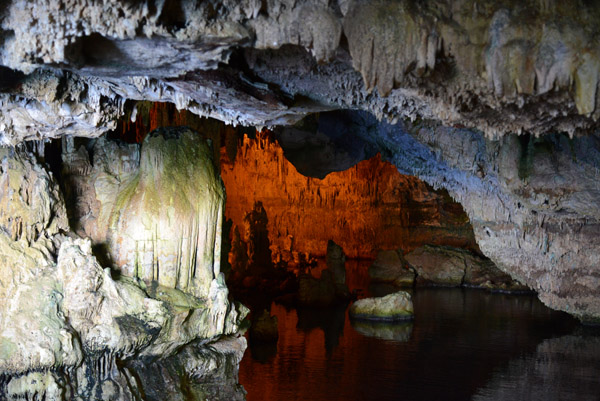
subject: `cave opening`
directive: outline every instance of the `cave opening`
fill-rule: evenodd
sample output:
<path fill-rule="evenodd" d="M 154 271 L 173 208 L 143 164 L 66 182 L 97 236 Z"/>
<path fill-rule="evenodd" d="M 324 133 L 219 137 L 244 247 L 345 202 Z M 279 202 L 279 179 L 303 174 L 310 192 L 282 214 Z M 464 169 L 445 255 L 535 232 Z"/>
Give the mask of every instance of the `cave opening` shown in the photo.
<path fill-rule="evenodd" d="M 400 267 L 413 272 L 402 279 L 393 276 L 402 272 L 384 272 L 382 277 L 373 269 L 374 281 L 394 285 L 395 278 L 400 287 L 412 287 L 415 282 L 421 285 L 485 286 L 502 290 L 526 290 L 525 286 L 508 284 L 512 280 L 499 274 L 494 278 L 488 276 L 465 280 L 465 268 L 470 262 L 489 263 L 478 248 L 468 217 L 460 205 L 443 189 L 436 190 L 416 177 L 400 174 L 394 165 L 385 160 L 375 146 L 366 144 L 358 137 L 354 143 L 347 141 L 340 148 L 335 139 L 347 135 L 348 123 L 339 120 L 345 116 L 334 113 L 309 116 L 292 127 L 276 127 L 271 130 L 227 126 L 217 121 L 200 118 L 169 103 L 138 102 L 129 104 L 125 117 L 119 120 L 117 128 L 106 136 L 110 139 L 135 144 L 142 143 L 148 132 L 163 126 L 189 126 L 213 144 L 214 162 L 222 177 L 227 195 L 225 205 L 222 260 L 228 283 L 235 296 L 253 309 L 269 309 L 272 300 L 277 297 L 296 297 L 301 276 L 309 275 L 317 279 L 326 268 L 331 246 L 340 247 L 344 260 L 363 276 L 378 257 L 384 265 L 392 260 Z M 463 263 L 449 280 L 424 271 L 419 274 L 404 260 L 404 256 L 416 250 L 428 257 L 445 250 L 465 252 L 457 257 Z M 334 300 L 308 300 L 301 301 L 307 305 L 327 303 L 333 304 Z M 92 161 L 93 146 L 88 141 L 84 144 Z M 70 211 L 77 214 L 77 222 L 86 213 Z M 340 301 L 353 295 L 344 292 Z"/>
<path fill-rule="evenodd" d="M 246 322 L 239 323 L 250 347 L 239 364 L 239 382 L 248 391 L 246 399 L 281 399 L 295 393 L 310 399 L 370 397 L 393 399 L 401 388 L 411 397 L 439 398 L 446 390 L 426 389 L 426 377 L 412 377 L 406 369 L 428 370 L 435 381 L 451 386 L 459 398 L 470 398 L 478 388 L 494 394 L 495 367 L 517 357 L 525 349 L 532 350 L 550 332 L 557 336 L 573 331 L 574 321 L 544 307 L 529 288 L 503 272 L 481 252 L 467 214 L 445 189 L 437 189 L 412 175 L 400 174 L 400 170 L 411 173 L 383 144 L 369 142 L 370 133 L 381 128 L 368 116 L 350 111 L 321 113 L 307 117 L 294 125 L 264 129 L 231 126 L 181 110 L 171 103 L 129 102 L 115 129 L 98 138 L 64 137 L 55 140 L 29 142 L 26 147 L 54 175 L 65 200 L 65 212 L 71 230 L 82 238 L 92 238 L 89 251 L 117 284 L 132 280 L 152 299 L 201 309 L 204 302 L 226 311 L 232 304 L 244 315 L 240 302 L 250 309 Z M 410 316 L 366 320 L 351 310 L 358 300 L 381 299 L 399 294 L 410 299 Z M 133 359 L 119 362 L 118 369 L 134 377 L 149 391 L 160 395 L 152 380 L 163 376 L 158 366 L 145 367 Z M 457 346 L 471 340 L 480 353 L 473 363 L 472 353 L 455 355 L 443 352 L 440 347 Z M 529 333 L 516 344 L 495 330 L 481 329 L 498 323 L 502 329 Z M 232 386 L 231 398 L 239 395 L 238 375 L 218 371 L 219 382 Z M 198 227 L 216 226 L 214 232 L 196 234 L 196 219 L 209 218 Z M 325 365 L 338 367 L 328 380 L 319 375 Z M 171 369 L 182 370 L 179 356 L 164 363 Z M 393 377 L 393 384 L 375 386 L 381 375 Z M 453 361 L 458 359 L 464 371 L 451 374 Z M 208 274 L 195 259 L 208 257 Z M 178 267 L 171 267 L 173 237 Z M 193 395 L 196 390 L 183 385 L 176 391 Z M 435 370 L 416 354 L 437 361 Z M 177 230 L 170 232 L 165 222 L 177 221 Z M 102 358 L 93 362 L 105 367 L 113 363 Z M 299 371 L 291 378 L 284 373 L 291 367 Z M 222 319 L 224 329 L 238 325 Z M 343 381 L 343 390 L 330 384 Z M 427 350 L 428 338 L 437 346 Z M 204 193 L 198 188 L 218 188 Z M 460 335 L 460 325 L 470 328 Z M 227 289 L 215 296 L 218 287 Z M 389 361 L 382 371 L 381 360 Z"/>

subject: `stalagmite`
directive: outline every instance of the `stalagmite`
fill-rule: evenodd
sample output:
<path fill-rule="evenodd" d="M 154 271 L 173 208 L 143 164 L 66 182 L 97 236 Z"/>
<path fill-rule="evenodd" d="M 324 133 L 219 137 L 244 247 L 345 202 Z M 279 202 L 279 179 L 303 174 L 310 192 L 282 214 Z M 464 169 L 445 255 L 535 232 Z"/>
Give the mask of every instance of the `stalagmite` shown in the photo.
<path fill-rule="evenodd" d="M 148 135 L 141 148 L 139 170 L 129 178 L 128 182 L 121 185 L 109 220 L 108 239 L 109 254 L 124 274 L 141 279 L 149 283 L 155 281 L 167 287 L 179 289 L 199 297 L 207 297 L 212 280 L 218 276 L 220 267 L 221 222 L 224 202 L 224 192 L 223 185 L 213 165 L 211 148 L 192 131 L 185 129 L 160 129 Z"/>

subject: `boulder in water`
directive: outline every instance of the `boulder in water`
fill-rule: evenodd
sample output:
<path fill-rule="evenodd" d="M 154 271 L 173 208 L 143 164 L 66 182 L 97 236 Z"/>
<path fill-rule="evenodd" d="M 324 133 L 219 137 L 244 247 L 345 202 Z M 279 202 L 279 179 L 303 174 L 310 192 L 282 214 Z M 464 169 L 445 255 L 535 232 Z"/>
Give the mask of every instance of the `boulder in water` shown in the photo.
<path fill-rule="evenodd" d="M 404 291 L 400 291 L 383 297 L 371 298 L 367 298 L 356 301 L 350 308 L 349 313 L 352 318 L 365 320 L 384 321 L 391 321 L 408 320 L 412 319 L 414 314 L 412 300 L 410 294 Z"/>

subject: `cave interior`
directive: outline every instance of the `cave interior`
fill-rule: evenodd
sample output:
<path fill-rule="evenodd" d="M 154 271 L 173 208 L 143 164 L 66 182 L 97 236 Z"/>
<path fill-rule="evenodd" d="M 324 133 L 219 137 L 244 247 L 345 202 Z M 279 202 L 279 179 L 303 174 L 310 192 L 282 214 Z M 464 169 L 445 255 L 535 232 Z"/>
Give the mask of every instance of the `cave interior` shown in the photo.
<path fill-rule="evenodd" d="M 600 392 L 600 90 L 599 4 L 584 1 L 316 0 L 95 1 L 91 0 L 9 0 L 0 6 L 0 395 L 8 400 L 110 400 L 215 399 L 220 400 L 347 399 L 396 399 L 399 390 L 411 399 L 596 399 Z"/>

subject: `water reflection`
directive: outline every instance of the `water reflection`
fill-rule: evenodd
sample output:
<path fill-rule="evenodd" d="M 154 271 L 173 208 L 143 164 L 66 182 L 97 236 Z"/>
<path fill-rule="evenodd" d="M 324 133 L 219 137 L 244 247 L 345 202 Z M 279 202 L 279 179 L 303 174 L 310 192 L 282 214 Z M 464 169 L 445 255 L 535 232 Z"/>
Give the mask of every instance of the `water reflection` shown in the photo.
<path fill-rule="evenodd" d="M 238 379 L 239 364 L 246 347 L 245 338 L 225 337 L 210 344 L 198 341 L 185 345 L 174 355 L 161 359 L 148 357 L 130 360 L 120 360 L 113 355 L 101 354 L 85 360 L 82 365 L 74 369 L 63 369 L 39 371 L 33 371 L 21 376 L 0 376 L 0 399 L 21 400 L 114 400 L 124 401 L 143 400 L 151 401 L 165 400 L 176 401 L 199 400 L 216 400 L 241 401 L 245 399 L 245 392 Z"/>
<path fill-rule="evenodd" d="M 362 335 L 369 337 L 379 338 L 385 340 L 389 340 L 405 342 L 409 340 L 412 332 L 413 326 L 413 322 L 377 322 L 357 320 L 351 319 L 352 328 Z"/>
<path fill-rule="evenodd" d="M 324 345 L 327 352 L 330 352 L 339 345 L 339 339 L 343 334 L 346 316 L 346 305 L 337 305 L 337 306 L 326 308 L 301 308 L 297 309 L 298 320 L 297 329 L 309 333 L 314 329 L 322 329 L 324 336 Z"/>
<path fill-rule="evenodd" d="M 271 311 L 279 319 L 279 340 L 276 354 L 266 362 L 257 360 L 248 352 L 240 365 L 240 381 L 248 392 L 247 400 L 382 400 L 483 399 L 586 399 L 586 394 L 600 394 L 599 372 L 595 366 L 600 366 L 599 338 L 597 334 L 582 335 L 575 320 L 565 314 L 548 309 L 532 295 L 491 294 L 481 290 L 428 288 L 415 290 L 413 297 L 415 316 L 412 326 L 364 327 L 351 322 L 343 308 L 316 311 L 290 309 L 274 304 Z M 355 279 L 349 270 L 348 281 L 350 289 L 362 288 L 365 295 L 369 294 L 368 280 Z M 542 388 L 550 382 L 555 395 Z M 525 377 L 526 383 L 518 381 L 521 376 Z"/>
<path fill-rule="evenodd" d="M 600 336 L 598 330 L 580 329 L 574 334 L 543 341 L 532 354 L 511 360 L 507 367 L 497 370 L 488 384 L 479 390 L 473 399 L 478 401 L 491 400 L 564 400 L 575 399 L 584 401 L 600 399 Z"/>

